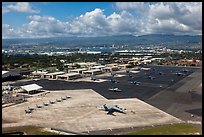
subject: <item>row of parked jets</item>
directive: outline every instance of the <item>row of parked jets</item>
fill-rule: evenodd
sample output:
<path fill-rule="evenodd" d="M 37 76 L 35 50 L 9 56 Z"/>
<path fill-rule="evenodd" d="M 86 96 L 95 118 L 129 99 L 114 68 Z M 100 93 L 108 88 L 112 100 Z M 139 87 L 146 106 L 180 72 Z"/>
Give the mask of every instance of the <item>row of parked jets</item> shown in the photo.
<path fill-rule="evenodd" d="M 56 99 L 56 103 L 57 102 L 62 102 L 64 100 L 71 98 L 70 96 L 65 96 L 67 97 L 61 97 L 61 99 Z M 25 113 L 32 113 L 33 111 L 34 109 L 35 111 L 35 108 L 27 107 L 29 108 L 25 110 Z M 49 103 L 47 103 L 43 102 L 43 105 L 46 106 L 48 106 L 50 104 L 54 104 L 55 102 L 55 101 L 50 101 L 49 99 Z M 36 104 L 36 108 L 41 108 L 44 106 L 40 105 Z"/>
<path fill-rule="evenodd" d="M 190 71 L 186 69 L 182 69 L 179 73 L 178 71 L 174 73 L 171 74 L 174 74 L 178 76 L 185 76 L 185 72 L 186 73 Z M 117 87 L 113 87 L 108 89 L 110 91 L 117 92 L 121 92 L 122 90 Z M 119 83 L 119 81 L 114 79 L 113 79 L 116 74 L 111 72 L 111 76 L 114 77 L 109 80 L 109 81 L 113 83 Z M 137 81 L 129 81 L 130 84 L 138 85 L 137 86 L 141 84 L 141 82 Z M 145 77 L 151 80 L 156 79 L 156 77 L 152 76 L 147 76 Z M 134 78 L 130 73 L 131 72 L 127 71 L 125 72 L 128 73 L 130 79 L 131 77 L 131 79 Z M 91 77 L 91 80 L 96 81 L 100 80 L 99 79 L 94 77 Z M 165 75 L 165 74 L 164 72 L 160 72 L 157 74 L 161 75 Z"/>

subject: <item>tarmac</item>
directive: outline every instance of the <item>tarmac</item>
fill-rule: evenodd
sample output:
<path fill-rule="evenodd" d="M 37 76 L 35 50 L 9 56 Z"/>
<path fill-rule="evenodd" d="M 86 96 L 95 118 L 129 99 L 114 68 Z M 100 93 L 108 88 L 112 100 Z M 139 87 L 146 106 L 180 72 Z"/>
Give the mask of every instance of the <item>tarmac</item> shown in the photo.
<path fill-rule="evenodd" d="M 148 126 L 151 125 L 159 125 L 163 124 L 178 123 L 182 121 L 136 98 L 132 99 L 119 99 L 109 100 L 105 98 L 96 92 L 90 89 L 85 90 L 65 90 L 63 91 L 51 92 L 44 97 L 38 96 L 33 97 L 28 99 L 28 102 L 22 103 L 14 106 L 3 108 L 2 119 L 8 122 L 2 124 L 2 128 L 7 127 L 22 126 L 31 125 L 49 128 L 57 128 L 63 130 L 68 130 L 77 133 L 88 133 L 92 131 L 103 130 L 110 130 L 119 128 Z M 97 107 L 106 104 L 104 103 L 113 105 L 116 104 L 121 107 L 126 109 L 126 114 L 118 113 L 114 113 L 114 115 L 108 115 L 107 112 L 98 109 Z M 50 99 L 52 101 L 66 96 L 70 96 L 72 97 L 61 102 L 57 102 L 54 104 L 50 104 L 47 106 L 43 106 L 43 102 L 47 103 Z M 33 112 L 27 115 L 24 110 L 28 108 L 28 105 L 30 108 L 34 108 Z M 41 105 L 43 108 L 36 108 L 36 104 Z"/>
<path fill-rule="evenodd" d="M 10 85 L 19 86 L 36 83 L 44 88 L 42 89 L 49 91 L 50 93 L 43 97 L 39 96 L 28 98 L 28 102 L 23 103 L 5 108 L 2 109 L 3 120 L 8 122 L 2 124 L 3 127 L 22 125 L 36 125 L 51 128 L 57 127 L 63 130 L 67 130 L 68 129 L 73 132 L 86 133 L 97 131 L 102 131 L 125 128 L 138 127 L 176 123 L 184 121 L 193 121 L 201 123 L 202 119 L 202 68 L 162 66 L 155 66 L 149 65 L 150 70 L 142 70 L 138 73 L 130 73 L 134 78 L 130 78 L 126 72 L 119 70 L 114 78 L 120 83 L 111 83 L 109 80 L 113 77 L 108 73 L 96 76 L 99 81 L 93 81 L 88 78 L 84 78 L 70 81 L 41 79 L 40 81 L 27 81 L 17 82 Z M 99 111 L 96 107 L 105 103 L 108 104 L 116 104 L 121 107 L 127 109 L 127 114 L 116 113 L 117 116 L 107 115 L 105 111 Z M 51 104 L 42 108 L 38 108 L 30 114 L 25 114 L 25 110 L 29 106 L 34 108 L 36 103 L 42 104 L 42 102 L 59 99 L 67 95 L 73 97 L 71 98 L 55 104 Z M 178 76 L 174 73 L 183 69 L 184 68 L 190 70 L 183 76 Z M 107 89 L 117 87 L 123 91 L 121 92 L 112 92 Z M 139 85 L 135 85 L 128 83 L 135 80 L 142 83 Z M 148 76 L 154 76 L 156 79 L 148 79 Z M 165 73 L 161 76 L 159 72 Z"/>

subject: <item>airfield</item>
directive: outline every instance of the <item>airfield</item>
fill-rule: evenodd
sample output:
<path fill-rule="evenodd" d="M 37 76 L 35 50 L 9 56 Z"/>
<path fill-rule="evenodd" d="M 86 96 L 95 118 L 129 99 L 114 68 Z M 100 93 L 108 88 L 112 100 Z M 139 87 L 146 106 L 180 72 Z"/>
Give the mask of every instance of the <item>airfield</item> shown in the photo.
<path fill-rule="evenodd" d="M 18 86 L 35 83 L 43 87 L 47 94 L 41 93 L 36 94 L 29 98 L 27 102 L 3 108 L 2 115 L 3 122 L 2 127 L 21 126 L 32 125 L 50 128 L 56 128 L 72 132 L 83 133 L 88 133 L 94 131 L 99 131 L 106 130 L 110 131 L 114 129 L 139 127 L 152 126 L 175 123 L 179 123 L 183 121 L 187 121 L 202 122 L 202 68 L 195 68 L 185 67 L 190 72 L 186 72 L 184 76 L 178 76 L 172 73 L 182 70 L 184 67 L 154 66 L 145 66 L 152 69 L 148 70 L 142 70 L 136 73 L 126 73 L 125 71 L 120 71 L 113 77 L 120 83 L 113 83 L 109 81 L 112 76 L 108 73 L 96 76 L 98 80 L 94 81 L 90 80 L 90 77 L 70 81 L 41 79 L 40 81 L 29 81 L 17 82 L 11 85 Z M 117 105 L 125 109 L 126 114 L 116 113 L 113 115 L 107 115 L 105 111 L 99 110 L 97 107 L 104 104 L 108 104 Z M 70 96 L 72 97 L 61 102 L 56 102 L 47 106 L 43 106 L 43 102 L 55 101 L 66 96 Z M 107 89 L 114 87 L 120 88 L 123 92 L 112 92 Z M 25 110 L 29 107 L 36 109 L 31 113 L 26 115 Z M 139 85 L 130 84 L 129 82 L 134 80 L 141 82 Z M 42 105 L 42 108 L 36 108 L 36 104 Z M 152 76 L 156 79 L 149 79 L 148 76 Z M 165 73 L 160 76 L 159 72 Z M 128 76 L 131 74 L 132 77 Z"/>

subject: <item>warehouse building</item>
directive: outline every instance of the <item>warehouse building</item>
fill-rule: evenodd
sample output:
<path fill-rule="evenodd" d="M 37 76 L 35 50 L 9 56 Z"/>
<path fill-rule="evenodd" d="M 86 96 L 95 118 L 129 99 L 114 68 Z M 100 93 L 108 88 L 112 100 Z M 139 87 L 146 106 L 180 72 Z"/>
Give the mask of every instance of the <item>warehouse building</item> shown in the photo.
<path fill-rule="evenodd" d="M 87 68 L 81 68 L 83 69 L 78 69 L 70 70 L 70 73 L 77 73 L 82 74 L 83 71 L 87 71 Z"/>
<path fill-rule="evenodd" d="M 42 89 L 42 87 L 36 84 L 28 84 L 30 85 L 21 86 L 21 88 L 29 94 L 32 94 L 40 92 Z"/>
<path fill-rule="evenodd" d="M 91 70 L 83 71 L 83 74 L 87 76 L 96 75 L 102 74 L 104 72 L 102 70 L 98 69 L 93 69 Z"/>
<path fill-rule="evenodd" d="M 42 75 L 44 79 L 45 78 L 52 79 L 56 79 L 58 74 L 59 75 L 65 74 L 65 72 L 60 71 L 62 72 L 57 72 L 44 74 Z"/>
<path fill-rule="evenodd" d="M 106 67 L 102 69 L 107 72 L 118 71 L 119 69 L 119 67 L 115 66 L 111 66 L 113 67 Z"/>
<path fill-rule="evenodd" d="M 71 80 L 79 78 L 81 78 L 81 75 L 78 73 L 66 73 L 68 74 L 58 75 L 57 74 L 57 79 L 66 80 Z"/>

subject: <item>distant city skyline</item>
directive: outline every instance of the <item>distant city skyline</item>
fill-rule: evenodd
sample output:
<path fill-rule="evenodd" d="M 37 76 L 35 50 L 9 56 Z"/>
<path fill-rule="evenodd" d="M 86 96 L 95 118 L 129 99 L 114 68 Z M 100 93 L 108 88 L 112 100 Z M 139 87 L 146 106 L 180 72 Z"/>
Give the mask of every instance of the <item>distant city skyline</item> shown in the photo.
<path fill-rule="evenodd" d="M 146 2 L 2 2 L 2 38 L 36 38 L 41 37 L 74 36 L 88 36 L 92 37 L 97 36 L 124 35 L 135 35 L 158 34 L 192 35 L 202 35 L 202 2 L 156 2 L 152 3 Z"/>

